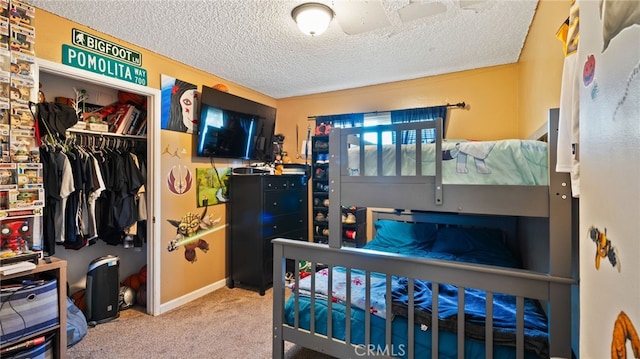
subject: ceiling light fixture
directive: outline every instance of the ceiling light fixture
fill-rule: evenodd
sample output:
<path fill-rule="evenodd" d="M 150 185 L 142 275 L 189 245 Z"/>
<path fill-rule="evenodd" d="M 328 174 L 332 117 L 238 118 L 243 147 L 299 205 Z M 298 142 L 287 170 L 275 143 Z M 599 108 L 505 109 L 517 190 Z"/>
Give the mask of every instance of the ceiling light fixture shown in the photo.
<path fill-rule="evenodd" d="M 312 36 L 319 35 L 325 32 L 334 14 L 332 10 L 326 5 L 319 3 L 305 3 L 295 7 L 292 11 L 291 16 L 297 24 L 299 29 L 304 33 Z"/>

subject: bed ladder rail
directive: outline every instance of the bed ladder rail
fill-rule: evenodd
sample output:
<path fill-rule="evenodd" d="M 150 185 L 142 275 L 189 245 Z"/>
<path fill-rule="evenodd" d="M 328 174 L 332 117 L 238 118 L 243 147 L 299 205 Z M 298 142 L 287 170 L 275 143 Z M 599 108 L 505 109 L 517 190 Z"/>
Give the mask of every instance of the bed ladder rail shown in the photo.
<path fill-rule="evenodd" d="M 375 144 L 377 148 L 377 153 L 382 154 L 384 138 L 387 134 L 395 141 L 395 167 L 392 172 L 385 175 L 386 179 L 390 181 L 403 180 L 404 177 L 413 177 L 410 181 L 416 182 L 416 178 L 430 178 L 435 185 L 435 196 L 434 200 L 437 205 L 442 204 L 442 158 L 443 122 L 440 117 L 432 121 L 390 124 L 365 127 L 343 128 L 334 128 L 330 134 L 330 143 L 339 143 L 339 146 L 330 145 L 330 158 L 336 158 L 335 153 L 339 153 L 340 158 L 348 158 L 348 151 L 350 146 L 359 146 L 363 149 L 365 145 L 370 145 L 367 141 L 371 134 L 375 134 L 376 138 Z M 422 167 L 422 160 L 423 130 L 429 130 L 434 129 L 435 159 L 435 173 L 428 176 Z M 413 153 L 415 160 L 415 176 L 402 176 L 402 163 L 408 159 L 403 158 L 403 138 L 415 138 L 415 152 Z M 369 177 L 365 172 L 365 151 L 358 149 L 358 169 L 357 173 L 349 169 L 349 161 L 342 161 L 340 165 L 339 176 Z M 376 159 L 375 172 L 374 176 L 379 176 L 386 171 L 383 165 L 383 156 L 378 155 Z"/>

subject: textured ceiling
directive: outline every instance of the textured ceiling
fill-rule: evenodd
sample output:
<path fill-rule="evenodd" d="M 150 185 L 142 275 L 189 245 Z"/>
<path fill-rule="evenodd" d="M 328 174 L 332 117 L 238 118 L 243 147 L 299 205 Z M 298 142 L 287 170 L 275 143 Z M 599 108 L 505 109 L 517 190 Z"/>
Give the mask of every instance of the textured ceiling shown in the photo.
<path fill-rule="evenodd" d="M 81 24 L 277 99 L 417 78 L 446 73 L 517 62 L 537 5 L 537 0 L 390 0 L 320 1 L 332 7 L 336 14 L 327 31 L 320 36 L 312 37 L 302 34 L 291 17 L 291 9 L 305 1 L 265 0 L 190 0 L 172 1 L 148 0 L 128 1 L 106 0 L 26 0 L 30 4 Z M 346 22 L 347 10 L 371 3 L 381 3 L 390 25 L 353 35 L 344 32 L 340 22 Z M 171 75 L 179 78 L 179 72 Z"/>

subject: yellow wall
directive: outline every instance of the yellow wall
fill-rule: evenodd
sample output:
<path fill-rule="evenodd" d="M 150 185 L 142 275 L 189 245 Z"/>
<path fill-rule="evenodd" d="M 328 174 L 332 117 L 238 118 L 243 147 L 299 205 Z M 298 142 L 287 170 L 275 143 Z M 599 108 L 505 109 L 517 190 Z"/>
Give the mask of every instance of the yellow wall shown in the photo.
<path fill-rule="evenodd" d="M 559 41 L 555 39 L 555 31 L 568 13 L 569 1 L 542 0 L 539 5 L 519 63 L 485 68 L 386 84 L 277 100 L 220 78 L 93 30 L 42 10 L 37 11 L 36 31 L 37 35 L 36 50 L 37 57 L 61 63 L 62 44 L 71 44 L 71 29 L 74 27 L 142 52 L 142 66 L 147 72 L 149 87 L 160 89 L 160 75 L 163 74 L 195 84 L 200 90 L 203 83 L 209 86 L 222 82 L 227 85 L 231 93 L 277 108 L 276 132 L 285 135 L 285 150 L 293 155 L 299 151 L 300 143 L 306 136 L 307 126 L 315 124 L 306 119 L 310 116 L 347 113 L 381 111 L 465 102 L 469 105 L 468 109 L 450 109 L 447 137 L 485 140 L 526 137 L 541 126 L 546 120 L 548 107 L 558 107 L 562 61 Z M 198 261 L 190 264 L 184 260 L 182 249 L 169 253 L 165 249 L 167 244 L 175 235 L 175 228 L 168 223 L 167 219 L 178 219 L 187 212 L 201 213 L 203 208 L 196 208 L 195 189 L 184 195 L 175 195 L 167 190 L 164 180 L 173 166 L 185 165 L 195 174 L 196 167 L 210 167 L 209 161 L 192 157 L 191 135 L 168 131 L 161 131 L 161 148 L 180 152 L 180 158 L 162 154 L 160 169 L 154 174 L 163 177 L 160 211 L 162 258 L 162 282 L 161 303 L 165 303 L 203 287 L 223 280 L 226 276 L 225 267 L 226 260 L 225 231 L 219 231 L 207 239 L 211 250 L 205 254 L 198 252 Z M 207 213 L 226 222 L 225 205 L 210 206 Z M 222 161 L 216 167 L 234 166 L 239 164 Z"/>
<path fill-rule="evenodd" d="M 278 100 L 278 121 L 279 129 L 285 136 L 285 148 L 290 152 L 300 148 L 300 143 L 294 146 L 296 135 L 294 125 L 298 126 L 300 141 L 305 137 L 307 126 L 315 124 L 307 120 L 309 116 L 380 111 L 432 106 L 450 103 L 467 102 L 469 109 L 460 109 L 454 108 L 449 111 L 448 138 L 462 138 L 484 140 L 511 138 L 517 137 L 517 81 L 518 67 L 514 64 L 479 69 L 392 83 L 284 99 Z"/>
<path fill-rule="evenodd" d="M 519 91 L 518 101 L 519 137 L 526 137 L 544 124 L 547 119 L 547 109 L 559 107 L 560 100 L 561 82 L 563 61 L 562 44 L 555 36 L 558 29 L 569 13 L 570 1 L 543 0 L 539 3 L 518 63 Z"/>

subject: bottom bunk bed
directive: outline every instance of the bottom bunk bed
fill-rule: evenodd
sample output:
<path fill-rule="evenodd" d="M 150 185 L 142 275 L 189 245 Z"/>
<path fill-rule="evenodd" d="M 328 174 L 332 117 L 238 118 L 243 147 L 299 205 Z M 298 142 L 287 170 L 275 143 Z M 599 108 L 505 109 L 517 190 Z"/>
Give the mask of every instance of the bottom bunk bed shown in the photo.
<path fill-rule="evenodd" d="M 446 215 L 439 213 L 392 213 L 386 217 L 397 219 L 375 221 L 375 237 L 362 249 L 337 249 L 318 244 L 276 239 L 274 243 L 275 260 L 281 264 L 283 259 L 295 260 L 297 269 L 292 282 L 286 285 L 282 282 L 274 283 L 274 358 L 283 357 L 283 340 L 291 341 L 314 350 L 341 358 L 362 357 L 503 358 L 550 358 L 549 334 L 550 324 L 547 315 L 553 296 L 568 297 L 572 280 L 537 273 L 521 269 L 520 258 L 507 246 L 513 239 L 516 218 L 481 216 Z M 556 304 L 555 311 L 567 305 L 566 301 Z M 570 352 L 570 339 L 566 337 L 555 340 L 564 340 Z M 433 313 L 437 313 L 438 325 L 432 324 Z M 274 269 L 284 276 L 283 269 L 277 264 Z"/>

